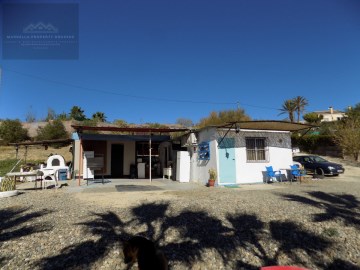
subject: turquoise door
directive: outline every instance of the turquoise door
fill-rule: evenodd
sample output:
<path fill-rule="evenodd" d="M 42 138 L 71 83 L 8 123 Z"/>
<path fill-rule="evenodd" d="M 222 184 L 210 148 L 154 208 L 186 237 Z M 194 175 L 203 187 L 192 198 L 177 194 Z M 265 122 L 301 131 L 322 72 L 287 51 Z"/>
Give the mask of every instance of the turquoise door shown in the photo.
<path fill-rule="evenodd" d="M 235 152 L 235 139 L 233 138 L 224 138 L 220 145 L 218 147 L 219 159 L 219 183 L 222 184 L 235 184 L 236 182 L 236 173 Z"/>

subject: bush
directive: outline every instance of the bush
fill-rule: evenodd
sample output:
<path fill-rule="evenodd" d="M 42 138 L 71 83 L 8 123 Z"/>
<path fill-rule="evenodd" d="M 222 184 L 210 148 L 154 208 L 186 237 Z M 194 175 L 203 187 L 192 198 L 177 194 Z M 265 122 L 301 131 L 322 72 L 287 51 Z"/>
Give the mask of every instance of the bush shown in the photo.
<path fill-rule="evenodd" d="M 28 133 L 26 129 L 22 127 L 21 121 L 17 119 L 15 120 L 5 119 L 0 125 L 0 137 L 3 141 L 5 144 L 10 143 L 15 143 L 24 141 L 28 139 Z"/>
<path fill-rule="evenodd" d="M 299 147 L 302 152 L 314 153 L 317 148 L 322 147 L 331 146 L 335 146 L 334 138 L 333 136 L 325 135 L 305 135 L 301 137 L 300 137 L 293 135 L 291 139 L 292 141 L 292 145 L 295 146 Z"/>
<path fill-rule="evenodd" d="M 82 126 L 97 127 L 98 122 L 97 119 L 86 119 L 84 120 L 79 123 L 78 124 Z M 92 130 L 88 131 L 90 130 L 86 130 L 84 131 L 83 132 L 83 133 L 96 134 L 97 134 L 100 132 Z"/>
<path fill-rule="evenodd" d="M 360 118 L 348 117 L 342 121 L 338 121 L 334 135 L 335 141 L 342 150 L 344 154 L 352 156 L 355 161 L 357 161 L 359 157 L 360 149 Z"/>
<path fill-rule="evenodd" d="M 36 138 L 38 141 L 47 140 L 66 139 L 70 138 L 68 133 L 67 133 L 64 125 L 61 120 L 54 120 L 43 127 L 39 127 L 38 130 L 38 134 Z"/>

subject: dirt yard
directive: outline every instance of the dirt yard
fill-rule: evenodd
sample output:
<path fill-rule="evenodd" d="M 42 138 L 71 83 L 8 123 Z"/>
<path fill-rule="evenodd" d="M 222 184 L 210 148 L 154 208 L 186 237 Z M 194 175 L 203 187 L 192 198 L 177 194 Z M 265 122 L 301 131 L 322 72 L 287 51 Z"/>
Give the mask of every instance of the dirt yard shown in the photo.
<path fill-rule="evenodd" d="M 261 266 L 280 265 L 293 265 L 315 270 L 319 269 L 336 270 L 340 269 L 359 270 L 360 260 L 360 168 L 358 163 L 339 161 L 346 166 L 345 174 L 335 177 L 327 177 L 307 183 L 282 183 L 251 185 L 242 185 L 238 188 L 209 188 L 189 185 L 190 189 L 178 183 L 178 189 L 164 189 L 167 180 L 159 181 L 153 191 L 141 191 L 123 192 L 121 186 L 96 184 L 81 188 L 72 180 L 71 185 L 57 189 L 39 190 L 24 188 L 19 196 L 2 199 L 0 203 L 0 269 L 30 269 L 35 270 L 58 269 L 74 269 L 136 270 L 136 265 L 130 267 L 125 265 L 122 250 L 123 242 L 135 235 L 142 235 L 154 241 L 168 258 L 170 270 L 231 269 L 258 270 Z"/>

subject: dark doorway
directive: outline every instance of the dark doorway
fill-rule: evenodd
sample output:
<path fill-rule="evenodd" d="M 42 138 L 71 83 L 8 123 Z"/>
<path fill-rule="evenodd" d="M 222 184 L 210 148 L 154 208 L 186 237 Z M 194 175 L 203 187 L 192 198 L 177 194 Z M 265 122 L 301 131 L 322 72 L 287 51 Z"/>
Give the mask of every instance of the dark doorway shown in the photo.
<path fill-rule="evenodd" d="M 111 177 L 123 177 L 123 170 L 124 152 L 124 146 L 121 144 L 113 144 L 111 147 Z"/>

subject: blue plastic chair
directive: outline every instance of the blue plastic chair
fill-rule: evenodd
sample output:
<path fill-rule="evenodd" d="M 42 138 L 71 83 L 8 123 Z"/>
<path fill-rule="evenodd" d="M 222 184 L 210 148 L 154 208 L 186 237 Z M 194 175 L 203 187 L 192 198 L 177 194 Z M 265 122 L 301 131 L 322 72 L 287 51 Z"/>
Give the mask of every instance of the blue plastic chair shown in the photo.
<path fill-rule="evenodd" d="M 279 178 L 281 182 L 281 172 L 279 171 L 274 171 L 272 166 L 266 166 L 267 178 L 268 176 L 268 181 L 273 179 L 274 177 L 276 180 L 276 177 L 280 177 Z"/>
<path fill-rule="evenodd" d="M 299 168 L 298 165 L 290 165 L 291 169 L 291 176 L 292 174 L 291 182 L 294 178 L 294 180 L 297 180 L 299 177 L 307 175 L 306 170 L 304 170 Z"/>

